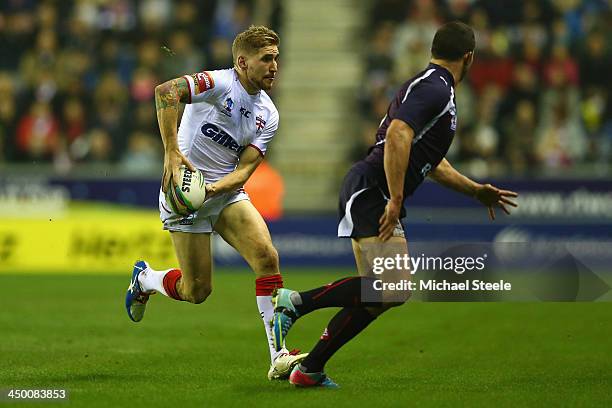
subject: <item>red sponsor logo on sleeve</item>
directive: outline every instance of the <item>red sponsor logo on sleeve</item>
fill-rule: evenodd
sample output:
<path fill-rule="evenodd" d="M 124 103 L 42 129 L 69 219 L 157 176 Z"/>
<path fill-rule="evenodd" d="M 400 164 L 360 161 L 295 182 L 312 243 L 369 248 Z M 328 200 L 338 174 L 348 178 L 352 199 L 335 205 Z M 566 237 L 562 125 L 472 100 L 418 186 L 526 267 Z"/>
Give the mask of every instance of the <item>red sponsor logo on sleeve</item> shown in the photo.
<path fill-rule="evenodd" d="M 195 89 L 194 91 L 196 95 L 200 93 L 214 88 L 214 81 L 212 77 L 208 72 L 204 71 L 204 72 L 197 73 L 192 75 L 195 85 Z"/>

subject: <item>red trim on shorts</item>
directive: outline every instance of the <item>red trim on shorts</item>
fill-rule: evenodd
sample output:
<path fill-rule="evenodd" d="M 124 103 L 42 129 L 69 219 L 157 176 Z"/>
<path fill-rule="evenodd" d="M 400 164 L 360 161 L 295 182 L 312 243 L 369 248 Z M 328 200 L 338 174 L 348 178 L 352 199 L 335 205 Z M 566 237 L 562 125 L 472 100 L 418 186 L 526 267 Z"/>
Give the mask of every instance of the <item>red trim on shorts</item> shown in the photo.
<path fill-rule="evenodd" d="M 257 146 L 253 144 L 249 144 L 248 146 L 255 148 L 260 154 L 263 157 L 265 157 L 265 155 L 263 151 Z"/>
<path fill-rule="evenodd" d="M 185 76 L 187 75 L 183 76 L 186 80 L 189 92 L 189 99 L 188 103 L 191 104 L 192 102 L 192 92 L 189 80 L 187 76 Z"/>
<path fill-rule="evenodd" d="M 256 291 L 256 296 L 271 296 L 273 291 L 278 288 L 283 288 L 283 283 L 282 276 L 279 274 L 276 275 L 268 276 L 256 279 L 255 281 Z"/>

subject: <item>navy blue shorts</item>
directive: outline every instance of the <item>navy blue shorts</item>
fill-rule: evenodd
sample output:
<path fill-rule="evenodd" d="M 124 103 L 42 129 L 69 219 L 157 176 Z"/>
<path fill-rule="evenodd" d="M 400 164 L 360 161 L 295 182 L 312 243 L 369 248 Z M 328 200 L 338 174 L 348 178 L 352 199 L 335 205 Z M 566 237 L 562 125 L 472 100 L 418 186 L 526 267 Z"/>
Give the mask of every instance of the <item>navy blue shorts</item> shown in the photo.
<path fill-rule="evenodd" d="M 338 237 L 362 238 L 379 236 L 379 219 L 383 214 L 388 200 L 375 177 L 373 168 L 367 163 L 360 161 L 353 166 L 345 177 L 341 187 L 339 199 L 339 214 Z M 393 236 L 404 236 L 404 231 L 399 221 Z M 405 210 L 402 206 L 400 218 L 405 217 Z"/>

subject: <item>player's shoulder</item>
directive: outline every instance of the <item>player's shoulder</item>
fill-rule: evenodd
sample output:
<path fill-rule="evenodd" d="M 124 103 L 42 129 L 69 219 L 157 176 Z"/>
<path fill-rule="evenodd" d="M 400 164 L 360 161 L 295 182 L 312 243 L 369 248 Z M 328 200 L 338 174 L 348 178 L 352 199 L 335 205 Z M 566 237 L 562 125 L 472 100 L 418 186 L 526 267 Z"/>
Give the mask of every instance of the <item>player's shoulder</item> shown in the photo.
<path fill-rule="evenodd" d="M 235 70 L 232 68 L 225 69 L 216 70 L 208 71 L 203 71 L 210 75 L 215 81 L 217 86 L 224 88 L 231 88 L 235 78 Z"/>
<path fill-rule="evenodd" d="M 260 91 L 261 104 L 262 108 L 266 111 L 269 117 L 278 120 L 279 116 L 279 112 L 272 99 L 264 90 Z"/>
<path fill-rule="evenodd" d="M 409 98 L 415 98 L 435 104 L 443 103 L 447 102 L 449 98 L 453 96 L 453 79 L 451 74 L 444 69 L 431 63 L 427 68 L 407 81 L 402 88 L 403 93 L 403 101 Z"/>
<path fill-rule="evenodd" d="M 224 70 L 204 70 L 191 74 L 182 76 L 187 80 L 190 87 L 193 87 L 192 94 L 195 96 L 206 93 L 211 92 L 213 93 L 209 95 L 218 95 L 231 88 L 232 80 L 232 73 L 233 69 L 228 69 Z"/>
<path fill-rule="evenodd" d="M 452 76 L 446 71 L 441 68 L 432 67 L 430 66 L 418 76 L 414 78 L 413 82 L 415 85 L 419 85 L 423 87 L 427 87 L 429 91 L 447 94 L 451 92 L 453 85 Z"/>

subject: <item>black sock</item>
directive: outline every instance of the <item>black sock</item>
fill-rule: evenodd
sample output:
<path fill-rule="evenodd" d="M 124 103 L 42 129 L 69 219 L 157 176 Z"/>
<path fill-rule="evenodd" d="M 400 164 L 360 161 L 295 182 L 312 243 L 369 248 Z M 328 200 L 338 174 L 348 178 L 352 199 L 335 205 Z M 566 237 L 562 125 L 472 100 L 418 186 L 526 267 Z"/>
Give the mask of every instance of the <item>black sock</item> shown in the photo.
<path fill-rule="evenodd" d="M 309 291 L 299 292 L 302 302 L 300 305 L 295 305 L 297 312 L 301 316 L 317 309 L 329 307 L 355 307 L 362 306 L 377 307 L 381 305 L 381 299 L 382 293 L 374 290 L 372 284 L 376 279 L 368 277 L 347 277 L 321 287 Z M 364 302 L 362 298 L 366 298 L 369 302 Z M 364 292 L 362 293 L 362 287 Z"/>
<path fill-rule="evenodd" d="M 335 315 L 329 323 L 323 334 L 318 342 L 306 358 L 301 364 L 306 370 L 306 372 L 318 372 L 322 371 L 326 363 L 333 355 L 337 351 L 345 344 L 368 326 L 376 317 L 372 316 L 365 308 L 360 307 L 356 308 L 344 308 Z"/>

